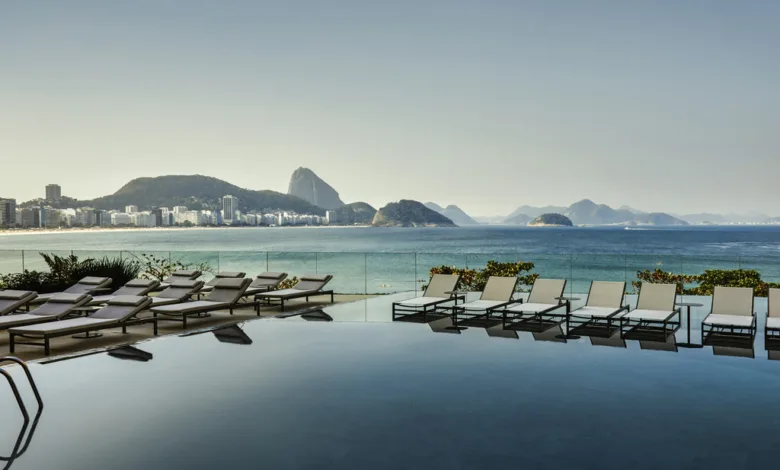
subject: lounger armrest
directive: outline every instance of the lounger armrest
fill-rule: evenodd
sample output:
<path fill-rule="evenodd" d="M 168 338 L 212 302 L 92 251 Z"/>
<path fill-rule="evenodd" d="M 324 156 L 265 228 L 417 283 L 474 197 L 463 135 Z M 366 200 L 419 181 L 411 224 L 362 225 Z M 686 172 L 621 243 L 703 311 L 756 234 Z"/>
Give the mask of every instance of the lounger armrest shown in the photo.
<path fill-rule="evenodd" d="M 110 292 L 114 291 L 110 288 L 108 287 L 98 287 L 100 288 L 91 289 L 87 292 L 91 295 L 92 294 L 106 292 Z"/>

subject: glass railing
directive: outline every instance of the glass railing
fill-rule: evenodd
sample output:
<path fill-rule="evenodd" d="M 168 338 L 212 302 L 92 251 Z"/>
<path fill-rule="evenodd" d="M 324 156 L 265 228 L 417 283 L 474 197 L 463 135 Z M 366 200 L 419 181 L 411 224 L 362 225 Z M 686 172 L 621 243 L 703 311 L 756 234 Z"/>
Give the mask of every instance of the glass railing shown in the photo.
<path fill-rule="evenodd" d="M 80 259 L 109 257 L 143 261 L 152 257 L 185 267 L 201 266 L 205 269 L 207 278 L 219 271 L 243 271 L 250 277 L 266 271 L 286 271 L 290 277 L 311 273 L 326 273 L 334 275 L 331 287 L 338 293 L 369 294 L 393 293 L 420 289 L 428 280 L 431 268 L 444 265 L 462 268 L 484 268 L 489 261 L 508 262 L 524 261 L 535 263 L 532 272 L 543 278 L 560 278 L 567 279 L 567 293 L 587 293 L 591 280 L 625 281 L 629 293 L 640 271 L 658 269 L 675 274 L 700 274 L 709 269 L 756 269 L 766 282 L 780 282 L 780 266 L 758 258 L 666 255 L 586 254 L 563 255 L 559 254 L 467 253 L 316 252 L 176 251 L 112 251 L 75 250 L 71 251 L 46 251 L 62 256 L 75 255 Z M 0 250 L 0 274 L 18 273 L 27 270 L 47 271 L 48 267 L 37 250 Z"/>

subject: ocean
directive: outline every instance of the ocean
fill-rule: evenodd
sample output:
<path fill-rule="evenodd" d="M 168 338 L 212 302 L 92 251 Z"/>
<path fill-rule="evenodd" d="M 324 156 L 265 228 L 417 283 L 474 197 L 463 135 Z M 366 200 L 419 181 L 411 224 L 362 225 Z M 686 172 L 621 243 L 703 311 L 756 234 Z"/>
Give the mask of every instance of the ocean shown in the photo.
<path fill-rule="evenodd" d="M 638 270 L 659 268 L 678 273 L 697 274 L 706 269 L 757 269 L 767 281 L 780 282 L 780 226 L 728 226 L 645 228 L 602 227 L 578 228 L 479 226 L 455 228 L 303 228 L 235 228 L 65 232 L 0 235 L 0 273 L 18 272 L 24 269 L 44 269 L 45 265 L 37 252 L 73 253 L 81 257 L 115 256 L 133 257 L 143 253 L 152 253 L 189 263 L 207 263 L 213 270 L 244 271 L 250 276 L 265 271 L 285 271 L 294 276 L 314 272 L 334 274 L 333 288 L 339 292 L 378 293 L 415 289 L 427 279 L 430 267 L 440 265 L 479 267 L 489 261 L 532 261 L 541 277 L 564 277 L 569 280 L 568 290 L 573 293 L 585 293 L 591 279 L 632 282 Z"/>

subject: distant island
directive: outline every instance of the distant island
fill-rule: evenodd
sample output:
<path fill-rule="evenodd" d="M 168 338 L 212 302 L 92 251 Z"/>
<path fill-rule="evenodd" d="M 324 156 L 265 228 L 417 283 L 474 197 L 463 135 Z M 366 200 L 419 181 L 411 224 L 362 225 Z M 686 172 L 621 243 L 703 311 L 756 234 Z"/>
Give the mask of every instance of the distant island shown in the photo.
<path fill-rule="evenodd" d="M 537 217 L 527 224 L 530 226 L 535 227 L 542 226 L 561 226 L 572 227 L 573 225 L 572 221 L 567 217 L 561 214 L 553 213 L 546 213 L 548 214 L 543 214 Z"/>
<path fill-rule="evenodd" d="M 452 220 L 429 208 L 419 202 L 411 200 L 400 200 L 399 202 L 388 204 L 377 211 L 372 222 L 372 226 L 385 227 L 457 227 Z"/>

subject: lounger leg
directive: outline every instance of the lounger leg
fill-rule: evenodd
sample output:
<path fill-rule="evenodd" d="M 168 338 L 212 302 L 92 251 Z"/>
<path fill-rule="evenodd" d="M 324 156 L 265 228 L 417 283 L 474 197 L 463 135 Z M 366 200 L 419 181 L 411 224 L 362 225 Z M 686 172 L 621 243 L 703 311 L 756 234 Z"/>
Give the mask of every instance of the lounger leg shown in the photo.
<path fill-rule="evenodd" d="M 330 295 L 331 301 L 332 305 L 334 302 L 334 294 L 332 291 Z"/>
<path fill-rule="evenodd" d="M 284 299 L 280 298 L 280 305 L 281 309 L 280 311 L 284 312 Z"/>
<path fill-rule="evenodd" d="M 44 342 L 45 356 L 48 356 L 50 352 L 50 341 L 49 337 L 44 337 Z"/>
<path fill-rule="evenodd" d="M 153 328 L 154 336 L 158 336 L 158 322 L 157 315 L 155 312 L 154 317 L 153 324 Z"/>
<path fill-rule="evenodd" d="M 187 323 L 187 316 L 185 313 L 182 317 L 182 329 L 186 329 Z"/>
<path fill-rule="evenodd" d="M 9 333 L 9 352 L 14 353 L 15 351 L 15 335 L 11 333 Z"/>

